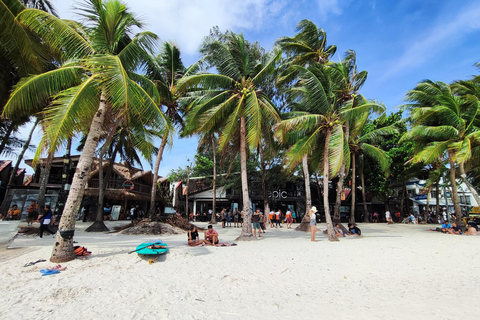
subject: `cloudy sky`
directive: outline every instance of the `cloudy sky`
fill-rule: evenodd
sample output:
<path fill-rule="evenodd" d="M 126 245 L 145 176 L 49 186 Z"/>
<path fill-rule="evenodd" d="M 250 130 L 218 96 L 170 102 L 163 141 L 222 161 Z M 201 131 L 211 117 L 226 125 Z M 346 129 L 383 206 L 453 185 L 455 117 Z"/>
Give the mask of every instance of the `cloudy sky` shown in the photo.
<path fill-rule="evenodd" d="M 185 65 L 189 65 L 199 59 L 198 48 L 203 38 L 213 26 L 217 26 L 223 31 L 227 29 L 244 35 L 250 41 L 258 41 L 265 49 L 270 49 L 279 36 L 294 36 L 297 23 L 303 19 L 309 19 L 326 31 L 328 44 L 335 44 L 338 48 L 335 60 L 339 60 L 347 49 L 356 50 L 358 69 L 368 71 L 368 79 L 362 90 L 365 97 L 383 102 L 390 112 L 402 103 L 405 92 L 413 88 L 421 80 L 428 79 L 450 82 L 480 73 L 473 65 L 480 61 L 480 2 L 472 0 L 457 1 L 427 0 L 407 0 L 387 1 L 365 0 L 306 0 L 302 1 L 268 0 L 196 0 L 126 0 L 128 7 L 146 22 L 146 29 L 156 33 L 162 41 L 173 41 L 180 47 Z M 188 158 L 192 159 L 196 149 L 196 142 L 192 139 L 175 140 L 174 147 L 164 155 L 159 174 L 164 176 L 173 168 L 186 165 Z M 77 19 L 73 0 L 51 0 L 62 18 Z M 146 164 L 145 169 L 151 169 Z"/>

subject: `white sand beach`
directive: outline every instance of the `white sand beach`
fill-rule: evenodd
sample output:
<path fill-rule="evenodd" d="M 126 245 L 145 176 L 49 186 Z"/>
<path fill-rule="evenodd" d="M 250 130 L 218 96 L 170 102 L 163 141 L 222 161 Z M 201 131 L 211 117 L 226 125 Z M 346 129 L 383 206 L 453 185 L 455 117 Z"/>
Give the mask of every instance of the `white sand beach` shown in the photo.
<path fill-rule="evenodd" d="M 39 239 L 32 236 L 18 235 L 10 244 L 8 250 L 4 244 L 0 252 L 0 281 L 3 295 L 0 305 L 0 319 L 269 319 L 479 319 L 478 302 L 480 295 L 480 237 L 450 235 L 426 231 L 432 225 L 372 224 L 359 224 L 364 236 L 360 238 L 350 238 L 331 243 L 321 232 L 317 233 L 318 243 L 309 242 L 309 234 L 287 229 L 268 229 L 262 240 L 251 242 L 239 242 L 235 247 L 186 247 L 186 234 L 160 236 L 133 236 L 114 233 L 86 233 L 82 231 L 91 224 L 79 222 L 74 239 L 94 253 L 83 261 L 79 259 L 62 264 L 68 269 L 57 274 L 42 277 L 39 270 L 56 265 L 48 261 L 54 239 L 50 236 Z M 169 253 L 152 265 L 129 252 L 142 242 L 154 241 L 160 238 L 170 246 Z M 241 230 L 217 226 L 221 241 L 233 242 Z M 48 260 L 28 267 L 24 264 L 40 259 Z M 204 228 L 206 223 L 197 223 Z"/>

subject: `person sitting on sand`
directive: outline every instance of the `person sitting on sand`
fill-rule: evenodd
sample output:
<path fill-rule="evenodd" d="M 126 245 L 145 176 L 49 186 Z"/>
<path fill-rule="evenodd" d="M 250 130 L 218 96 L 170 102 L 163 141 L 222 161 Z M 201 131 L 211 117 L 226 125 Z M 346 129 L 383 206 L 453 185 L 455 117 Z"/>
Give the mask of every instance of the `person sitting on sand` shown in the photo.
<path fill-rule="evenodd" d="M 338 223 L 336 224 L 335 225 L 334 231 L 337 237 L 345 237 L 345 236 L 342 229 L 340 227 Z"/>
<path fill-rule="evenodd" d="M 456 223 L 452 222 L 452 227 L 448 229 L 448 233 L 453 234 L 461 235 L 462 233 L 462 228 L 457 226 Z"/>
<path fill-rule="evenodd" d="M 209 242 L 209 244 L 213 244 L 212 245 L 220 243 L 219 242 L 218 237 L 218 233 L 213 229 L 212 225 L 208 225 L 208 229 L 205 233 L 205 240 Z"/>
<path fill-rule="evenodd" d="M 208 241 L 200 239 L 199 240 L 199 235 L 197 230 L 195 226 L 193 224 L 190 228 L 190 229 L 188 232 L 188 244 L 189 246 L 206 245 L 212 245 Z"/>
<path fill-rule="evenodd" d="M 444 233 L 448 233 L 448 230 L 453 226 L 447 221 L 446 221 L 442 224 L 441 229 L 441 231 Z"/>
<path fill-rule="evenodd" d="M 468 228 L 468 229 L 465 233 L 465 235 L 478 235 L 478 233 L 476 229 L 471 225 L 469 223 Z"/>
<path fill-rule="evenodd" d="M 9 209 L 7 213 L 6 220 L 16 220 L 20 219 L 20 210 L 19 210 L 17 205 L 13 205 L 11 209 Z"/>
<path fill-rule="evenodd" d="M 361 236 L 361 230 L 353 223 L 349 223 L 348 226 L 349 235 L 357 236 Z"/>

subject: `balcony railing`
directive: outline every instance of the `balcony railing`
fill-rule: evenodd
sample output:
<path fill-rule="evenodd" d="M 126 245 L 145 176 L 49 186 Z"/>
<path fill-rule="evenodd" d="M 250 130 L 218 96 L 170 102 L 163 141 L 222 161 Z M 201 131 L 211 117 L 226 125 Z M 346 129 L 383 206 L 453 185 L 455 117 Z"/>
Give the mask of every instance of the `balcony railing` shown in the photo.
<path fill-rule="evenodd" d="M 106 182 L 106 189 L 113 189 L 115 190 L 124 189 L 123 185 L 125 181 L 120 179 L 111 179 L 107 181 L 103 181 Z M 151 186 L 146 185 L 137 183 L 134 183 L 134 188 L 130 191 L 139 193 L 150 194 L 151 192 Z M 99 188 L 99 180 L 97 179 L 91 179 L 88 183 L 88 188 Z"/>

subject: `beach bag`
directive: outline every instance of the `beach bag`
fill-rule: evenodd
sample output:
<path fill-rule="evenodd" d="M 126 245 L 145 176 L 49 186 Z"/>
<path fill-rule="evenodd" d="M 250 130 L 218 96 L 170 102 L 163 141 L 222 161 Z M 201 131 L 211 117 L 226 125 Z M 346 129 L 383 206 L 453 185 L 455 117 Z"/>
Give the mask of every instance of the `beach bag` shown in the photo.
<path fill-rule="evenodd" d="M 93 252 L 88 251 L 87 248 L 80 246 L 75 246 L 74 249 L 76 256 L 86 256 L 91 254 Z"/>

